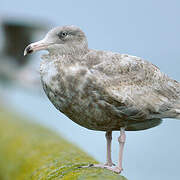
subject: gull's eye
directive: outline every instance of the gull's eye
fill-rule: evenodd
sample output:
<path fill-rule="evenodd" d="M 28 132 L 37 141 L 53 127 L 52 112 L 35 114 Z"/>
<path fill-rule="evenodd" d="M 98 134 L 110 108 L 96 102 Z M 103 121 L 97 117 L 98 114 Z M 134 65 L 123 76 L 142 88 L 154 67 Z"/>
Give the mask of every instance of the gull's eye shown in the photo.
<path fill-rule="evenodd" d="M 61 39 L 65 38 L 68 34 L 67 32 L 60 32 L 58 35 L 59 38 Z"/>

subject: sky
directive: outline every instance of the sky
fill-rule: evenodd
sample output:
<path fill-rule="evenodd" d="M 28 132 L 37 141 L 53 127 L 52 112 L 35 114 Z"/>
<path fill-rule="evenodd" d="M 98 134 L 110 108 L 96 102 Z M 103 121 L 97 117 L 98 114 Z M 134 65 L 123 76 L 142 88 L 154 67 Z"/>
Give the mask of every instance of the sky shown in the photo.
<path fill-rule="evenodd" d="M 148 0 L 150 1 L 138 0 L 134 1 L 130 0 L 113 0 L 109 1 L 105 0 L 86 0 L 69 0 L 63 1 L 55 0 L 51 1 L 37 0 L 26 1 L 20 0 L 0 0 L 0 20 L 4 18 L 27 22 L 41 22 L 48 23 L 50 27 L 73 24 L 79 26 L 86 34 L 88 39 L 89 47 L 95 49 L 108 50 L 138 56 L 150 61 L 171 77 L 180 81 L 180 53 L 179 49 L 180 41 L 180 0 Z M 138 180 L 142 179 L 151 180 L 161 179 L 166 180 L 170 179 L 175 180 L 180 178 L 178 165 L 180 162 L 180 157 L 179 153 L 180 147 L 180 122 L 177 120 L 164 120 L 163 124 L 158 127 L 149 130 L 136 132 L 128 132 L 124 156 L 124 170 L 123 174 L 130 180 Z M 17 89 L 10 93 L 10 97 L 15 106 L 25 113 L 35 118 L 39 122 L 54 128 L 60 126 L 56 130 L 61 132 L 65 137 L 74 142 L 102 162 L 105 161 L 105 139 L 103 133 L 87 130 L 73 123 L 64 116 L 59 114 L 46 98 L 47 97 L 40 98 L 36 96 L 29 95 Z M 117 137 L 119 133 L 115 132 L 113 138 L 113 158 L 117 163 L 118 147 Z M 24 105 L 24 98 L 27 98 L 29 103 L 34 104 L 31 109 Z M 81 135 L 86 133 L 86 138 Z M 73 136 L 69 131 L 74 132 Z M 37 41 L 45 35 L 43 34 Z M 37 58 L 40 58 L 38 53 Z M 61 122 L 60 117 L 63 119 Z"/>

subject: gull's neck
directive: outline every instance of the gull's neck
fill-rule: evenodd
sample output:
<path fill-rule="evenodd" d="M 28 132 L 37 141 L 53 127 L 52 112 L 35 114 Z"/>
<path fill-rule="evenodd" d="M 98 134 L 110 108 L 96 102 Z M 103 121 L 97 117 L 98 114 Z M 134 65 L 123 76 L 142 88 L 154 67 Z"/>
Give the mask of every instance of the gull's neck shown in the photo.
<path fill-rule="evenodd" d="M 88 51 L 88 46 L 87 41 L 83 41 L 85 42 L 81 42 L 80 44 L 76 44 L 70 43 L 64 44 L 60 47 L 54 48 L 49 50 L 49 55 L 52 56 L 70 56 L 75 57 L 84 56 L 89 50 Z"/>
<path fill-rule="evenodd" d="M 80 62 L 83 58 L 89 51 L 87 43 L 82 44 L 82 42 L 80 45 L 76 45 L 76 46 L 70 44 L 66 45 L 63 45 L 60 49 L 59 47 L 55 48 L 49 50 L 49 54 L 42 55 L 42 57 L 41 58 L 46 61 L 55 61 L 61 63 L 62 65 L 75 63 L 80 60 Z"/>

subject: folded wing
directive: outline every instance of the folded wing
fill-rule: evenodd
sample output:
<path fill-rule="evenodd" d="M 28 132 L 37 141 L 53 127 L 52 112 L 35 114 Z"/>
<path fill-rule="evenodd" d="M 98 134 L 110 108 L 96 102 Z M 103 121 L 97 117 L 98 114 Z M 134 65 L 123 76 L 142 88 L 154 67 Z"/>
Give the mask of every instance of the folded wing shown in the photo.
<path fill-rule="evenodd" d="M 127 116 L 129 120 L 142 121 L 149 119 L 159 119 L 169 117 L 174 119 L 177 115 L 177 109 L 180 108 L 180 102 L 179 98 L 180 92 L 180 84 L 176 81 L 171 79 L 166 75 L 160 71 L 158 67 L 149 62 L 137 57 L 133 56 L 115 53 L 107 52 L 102 51 L 99 56 L 93 57 L 97 60 L 94 62 L 92 54 L 89 62 L 91 65 L 91 70 L 97 78 L 96 77 L 97 84 L 98 84 L 105 89 L 105 93 L 103 99 L 107 103 L 111 105 L 113 110 L 120 116 Z M 91 61 L 96 63 L 92 64 Z"/>

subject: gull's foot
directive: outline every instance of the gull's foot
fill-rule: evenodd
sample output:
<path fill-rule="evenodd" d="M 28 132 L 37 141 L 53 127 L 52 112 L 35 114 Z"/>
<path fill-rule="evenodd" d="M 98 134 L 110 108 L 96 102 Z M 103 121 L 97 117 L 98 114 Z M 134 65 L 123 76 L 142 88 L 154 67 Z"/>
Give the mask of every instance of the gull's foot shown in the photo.
<path fill-rule="evenodd" d="M 105 166 L 111 166 L 109 167 L 115 166 L 115 164 L 111 162 L 108 162 L 103 165 Z"/>
<path fill-rule="evenodd" d="M 84 168 L 95 167 L 105 169 L 107 169 L 116 173 L 119 174 L 123 171 L 123 168 L 121 168 L 117 166 L 113 167 L 105 164 L 89 164 L 91 165 L 83 166 L 78 167 L 80 168 Z"/>
<path fill-rule="evenodd" d="M 119 174 L 123 171 L 123 168 L 117 167 L 119 166 L 114 167 L 100 164 L 94 164 L 90 166 L 93 167 L 97 167 L 107 169 L 116 173 Z"/>
<path fill-rule="evenodd" d="M 91 164 L 88 166 L 85 167 L 95 167 L 100 168 L 107 169 L 116 173 L 119 174 L 123 171 L 123 169 L 117 166 L 113 167 L 112 168 L 112 164 L 111 166 L 104 164 Z"/>
<path fill-rule="evenodd" d="M 119 174 L 123 171 L 123 168 L 121 168 L 117 166 L 113 168 L 112 167 L 112 171 Z"/>
<path fill-rule="evenodd" d="M 110 167 L 115 164 L 111 163 L 113 164 L 109 163 L 111 164 L 106 163 L 104 164 L 90 164 L 86 166 L 81 166 L 78 168 L 86 168 L 91 167 L 104 168 L 102 169 L 112 168 Z"/>
<path fill-rule="evenodd" d="M 91 164 L 90 168 L 91 167 L 96 167 L 106 169 L 104 168 L 111 167 L 111 166 L 106 165 L 108 164 Z"/>

